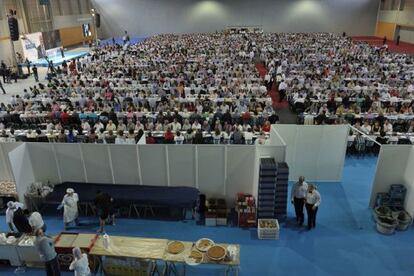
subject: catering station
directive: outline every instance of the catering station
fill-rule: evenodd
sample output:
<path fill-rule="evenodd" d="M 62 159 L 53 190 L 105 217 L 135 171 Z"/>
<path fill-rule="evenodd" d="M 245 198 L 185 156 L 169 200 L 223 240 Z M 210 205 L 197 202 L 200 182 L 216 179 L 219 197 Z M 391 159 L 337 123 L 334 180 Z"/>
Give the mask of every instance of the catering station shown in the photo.
<path fill-rule="evenodd" d="M 70 264 L 73 260 L 72 249 L 78 247 L 88 255 L 90 269 L 98 275 L 115 275 L 119 276 L 152 275 L 185 275 L 187 266 L 195 267 L 201 265 L 216 265 L 224 270 L 225 275 L 238 275 L 240 263 L 240 246 L 235 244 L 228 244 L 216 243 L 210 239 L 204 238 L 194 242 L 190 241 L 177 241 L 162 239 L 100 235 L 95 234 L 63 232 L 53 237 L 55 241 L 55 248 L 58 255 L 58 259 L 61 270 L 69 270 Z M 34 247 L 34 236 L 24 235 L 19 238 L 12 236 L 6 238 L 6 234 L 0 234 L 0 260 L 8 260 L 12 266 L 43 267 L 39 257 Z"/>

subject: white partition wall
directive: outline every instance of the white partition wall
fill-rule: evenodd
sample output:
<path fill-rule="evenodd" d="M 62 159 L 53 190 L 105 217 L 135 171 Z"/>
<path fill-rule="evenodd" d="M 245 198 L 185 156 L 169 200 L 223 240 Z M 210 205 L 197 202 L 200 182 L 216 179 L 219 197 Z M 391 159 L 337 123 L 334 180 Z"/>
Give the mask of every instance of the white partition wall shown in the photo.
<path fill-rule="evenodd" d="M 167 147 L 168 153 L 168 157 L 170 186 L 188 186 L 197 187 L 198 185 L 196 179 L 196 165 L 197 167 L 195 146 L 188 146 L 182 147 L 182 145 L 170 145 Z"/>
<path fill-rule="evenodd" d="M 410 156 L 406 164 L 406 169 L 404 175 L 404 183 L 407 189 L 407 192 L 405 202 L 405 208 L 410 214 L 410 215 L 414 217 L 414 148 L 413 145 L 410 151 Z"/>
<path fill-rule="evenodd" d="M 391 184 L 402 184 L 407 188 L 407 192 L 405 202 L 405 208 L 413 217 L 414 213 L 414 147 L 411 145 L 382 145 L 378 160 L 374 181 L 371 194 L 370 207 L 374 207 L 377 193 L 382 192 L 388 192 Z"/>
<path fill-rule="evenodd" d="M 142 184 L 140 171 L 138 164 L 138 156 L 136 147 L 128 145 L 124 145 L 120 146 L 108 146 L 113 173 L 115 183 L 132 184 Z"/>
<path fill-rule="evenodd" d="M 17 192 L 20 202 L 24 202 L 24 195 L 27 189 L 30 185 L 36 181 L 35 176 L 33 172 L 32 164 L 27 147 L 27 144 L 21 144 L 9 153 L 9 158 L 11 165 L 16 184 Z"/>
<path fill-rule="evenodd" d="M 204 145 L 202 146 L 197 146 L 198 174 L 198 188 L 200 192 L 213 197 L 218 197 L 221 195 L 225 194 L 225 175 L 226 171 L 225 164 L 225 146 Z"/>
<path fill-rule="evenodd" d="M 32 165 L 34 176 L 36 180 L 44 183 L 49 181 L 52 183 L 57 183 L 61 182 L 61 178 L 58 163 L 56 159 L 54 148 L 54 144 L 43 143 L 35 145 L 33 144 L 26 144 L 29 154 L 30 160 Z"/>
<path fill-rule="evenodd" d="M 85 167 L 81 155 L 80 144 L 53 144 L 56 155 L 57 162 L 61 177 L 61 182 L 69 181 L 78 182 L 87 182 Z M 30 145 L 37 148 L 38 143 Z M 32 156 L 32 160 L 36 160 L 37 156 Z"/>
<path fill-rule="evenodd" d="M 80 156 L 83 160 L 83 166 L 84 164 L 87 180 L 87 182 L 94 183 L 105 183 L 110 184 L 114 183 L 112 173 L 111 164 L 109 161 L 109 154 L 107 145 L 92 144 L 78 144 L 81 148 L 81 156 Z"/>
<path fill-rule="evenodd" d="M 23 144 L 21 143 L 0 143 L 0 180 L 9 181 L 15 181 L 9 157 L 9 153 L 21 145 Z"/>
<path fill-rule="evenodd" d="M 197 188 L 209 197 L 220 197 L 233 201 L 238 192 L 257 194 L 258 162 L 261 157 L 273 157 L 278 162 L 283 162 L 285 158 L 285 146 L 209 145 L 109 145 L 89 144 L 25 143 L 10 153 L 10 160 L 12 164 L 13 173 L 16 177 L 16 183 L 18 187 L 19 196 L 23 196 L 28 186 L 35 181 L 58 183 L 69 181 L 73 182 L 142 185 L 175 186 L 188 186 Z M 7 163 L 9 158 L 3 158 L 0 154 L 0 166 Z M 11 145 L 8 149 L 14 149 Z"/>
<path fill-rule="evenodd" d="M 329 181 L 336 182 L 341 180 L 346 152 L 346 147 L 349 128 L 345 125 L 322 125 L 318 126 L 296 125 L 271 125 L 286 144 L 286 161 L 289 166 L 289 180 L 296 180 L 299 176 L 304 175 L 308 181 Z M 276 134 L 271 131 L 271 136 Z M 276 141 L 281 139 L 271 138 Z"/>
<path fill-rule="evenodd" d="M 142 183 L 139 184 L 162 186 L 169 185 L 167 170 L 166 145 L 139 145 L 138 148 L 139 156 L 139 160 L 142 176 Z"/>

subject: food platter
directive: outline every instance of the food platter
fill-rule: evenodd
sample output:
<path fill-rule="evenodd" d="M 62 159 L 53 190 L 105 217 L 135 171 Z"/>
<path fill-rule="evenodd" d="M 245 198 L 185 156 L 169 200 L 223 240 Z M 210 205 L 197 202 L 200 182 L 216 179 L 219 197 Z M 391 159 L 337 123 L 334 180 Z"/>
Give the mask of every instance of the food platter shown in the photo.
<path fill-rule="evenodd" d="M 191 251 L 190 255 L 185 258 L 186 265 L 187 264 L 191 266 L 195 266 L 198 265 L 203 262 L 203 260 L 204 254 L 199 251 L 195 249 Z"/>
<path fill-rule="evenodd" d="M 223 246 L 215 245 L 214 245 L 210 247 L 207 252 L 207 257 L 208 255 L 209 259 L 216 261 L 220 261 L 224 259 L 226 257 L 227 251 Z"/>
<path fill-rule="evenodd" d="M 199 240 L 198 240 L 195 245 L 198 250 L 202 252 L 207 252 L 214 244 L 214 243 L 211 239 L 203 238 Z"/>
<path fill-rule="evenodd" d="M 167 252 L 171 254 L 178 254 L 184 251 L 185 247 L 183 243 L 179 241 L 172 241 L 167 244 Z"/>

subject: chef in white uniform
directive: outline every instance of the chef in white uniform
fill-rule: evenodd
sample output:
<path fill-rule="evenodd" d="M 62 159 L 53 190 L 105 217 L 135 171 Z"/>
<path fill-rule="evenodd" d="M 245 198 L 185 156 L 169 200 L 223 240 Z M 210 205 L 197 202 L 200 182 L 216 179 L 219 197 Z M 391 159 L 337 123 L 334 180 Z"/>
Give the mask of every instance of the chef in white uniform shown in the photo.
<path fill-rule="evenodd" d="M 58 209 L 64 208 L 63 216 L 65 227 L 66 230 L 68 226 L 71 222 L 75 222 L 77 226 L 78 224 L 78 200 L 79 202 L 78 194 L 74 192 L 75 191 L 71 188 L 66 189 L 66 194 L 63 199 L 61 204 L 59 205 Z"/>
<path fill-rule="evenodd" d="M 81 251 L 78 247 L 74 247 L 72 251 L 74 256 L 74 260 L 72 262 L 69 267 L 69 269 L 74 271 L 74 275 L 77 276 L 88 276 L 90 275 L 90 271 L 87 254 L 81 252 Z"/>
<path fill-rule="evenodd" d="M 7 207 L 8 207 L 5 214 L 6 220 L 7 225 L 8 225 L 10 230 L 13 232 L 15 231 L 15 227 L 13 223 L 13 220 L 14 212 L 19 208 L 23 209 L 24 205 L 22 203 L 10 201 L 7 203 Z"/>

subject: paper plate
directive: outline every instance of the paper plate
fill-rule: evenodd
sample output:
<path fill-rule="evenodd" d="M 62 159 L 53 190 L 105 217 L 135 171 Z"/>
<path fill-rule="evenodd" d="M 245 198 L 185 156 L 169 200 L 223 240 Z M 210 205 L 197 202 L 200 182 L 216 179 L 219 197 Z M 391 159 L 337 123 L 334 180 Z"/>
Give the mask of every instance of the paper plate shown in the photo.
<path fill-rule="evenodd" d="M 195 246 L 199 251 L 204 252 L 208 251 L 211 247 L 212 246 L 214 245 L 214 241 L 213 241 L 210 239 L 206 238 L 202 238 L 197 241 Z"/>

